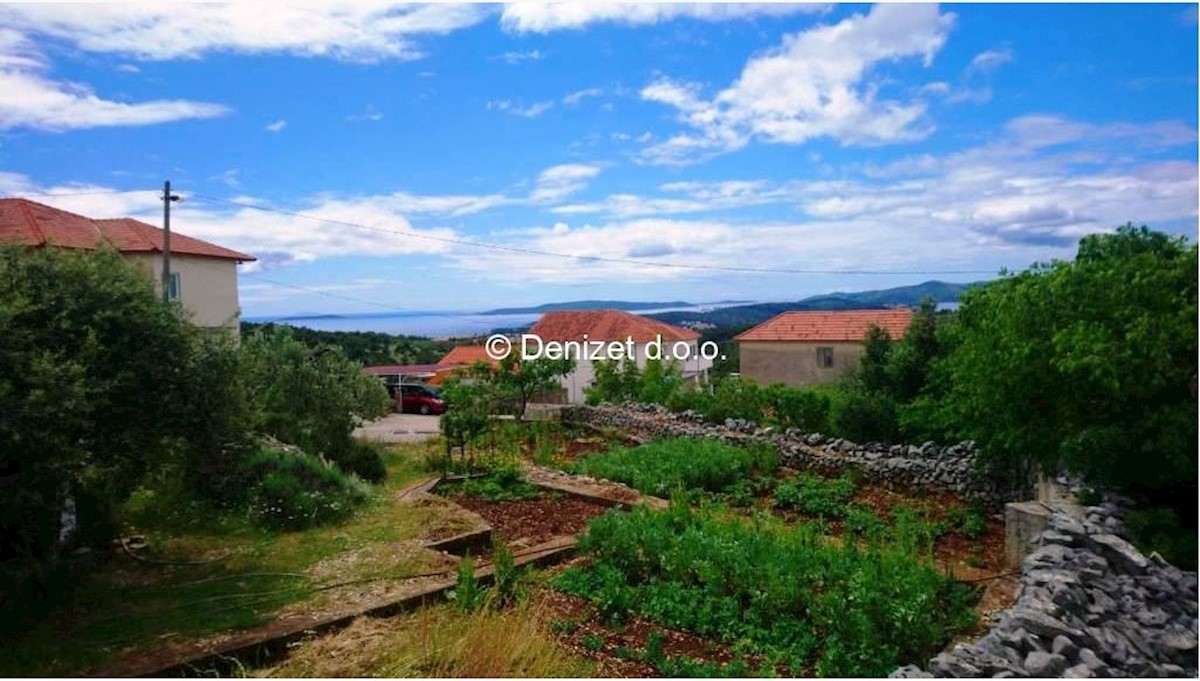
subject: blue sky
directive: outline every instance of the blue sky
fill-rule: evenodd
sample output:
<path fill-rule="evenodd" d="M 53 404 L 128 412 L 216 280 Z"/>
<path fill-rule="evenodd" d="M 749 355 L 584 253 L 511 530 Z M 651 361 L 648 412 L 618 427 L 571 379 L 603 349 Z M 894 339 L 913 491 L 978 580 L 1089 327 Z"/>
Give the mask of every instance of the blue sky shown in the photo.
<path fill-rule="evenodd" d="M 902 285 L 935 278 L 962 282 L 1072 253 L 1078 237 L 1133 220 L 1195 239 L 1197 230 L 1197 30 L 1195 5 L 461 5 L 414 6 L 377 2 L 294 6 L 154 4 L 0 5 L 0 194 L 23 195 L 98 217 L 130 215 L 158 224 L 161 208 L 153 190 L 169 178 L 186 200 L 176 208 L 174 229 L 260 256 L 241 279 L 243 311 L 250 315 L 402 309 L 476 309 L 585 298 L 788 300 L 822 292 Z M 463 242 L 610 259 L 587 261 L 481 248 Z M 735 272 L 704 267 L 794 271 Z"/>

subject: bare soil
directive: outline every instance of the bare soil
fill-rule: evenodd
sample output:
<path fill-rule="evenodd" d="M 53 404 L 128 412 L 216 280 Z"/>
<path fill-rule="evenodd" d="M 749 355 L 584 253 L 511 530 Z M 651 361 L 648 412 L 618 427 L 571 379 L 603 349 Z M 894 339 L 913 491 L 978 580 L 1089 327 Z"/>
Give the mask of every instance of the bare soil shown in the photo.
<path fill-rule="evenodd" d="M 493 529 L 494 534 L 502 538 L 511 548 L 516 549 L 532 546 L 559 536 L 577 534 L 585 529 L 588 520 L 604 513 L 607 507 L 574 497 L 543 492 L 536 499 L 512 501 L 492 501 L 455 492 L 450 497 L 453 501 L 483 518 Z"/>

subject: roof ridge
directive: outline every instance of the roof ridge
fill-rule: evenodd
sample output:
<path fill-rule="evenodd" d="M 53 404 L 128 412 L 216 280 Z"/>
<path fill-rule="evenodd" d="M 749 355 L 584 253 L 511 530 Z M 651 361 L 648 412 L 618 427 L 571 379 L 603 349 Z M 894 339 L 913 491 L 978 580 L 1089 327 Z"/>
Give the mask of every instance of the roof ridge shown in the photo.
<path fill-rule="evenodd" d="M 45 245 L 48 241 L 45 233 L 37 223 L 30 212 L 27 204 L 31 202 L 27 199 L 16 198 L 22 213 L 30 226 L 40 238 L 40 244 Z"/>

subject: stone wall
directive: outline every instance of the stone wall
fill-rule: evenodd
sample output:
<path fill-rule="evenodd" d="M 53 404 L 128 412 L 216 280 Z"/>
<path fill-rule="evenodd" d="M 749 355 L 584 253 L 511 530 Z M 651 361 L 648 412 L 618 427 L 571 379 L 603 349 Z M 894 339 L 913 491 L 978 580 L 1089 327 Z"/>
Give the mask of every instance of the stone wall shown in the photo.
<path fill-rule="evenodd" d="M 761 442 L 776 447 L 785 465 L 835 475 L 850 470 L 857 471 L 871 482 L 885 487 L 910 491 L 931 490 L 946 491 L 980 501 L 995 509 L 1005 502 L 1030 495 L 1032 491 L 1006 489 L 975 469 L 976 446 L 970 441 L 942 447 L 930 441 L 920 445 L 886 445 L 878 443 L 861 444 L 795 429 L 783 431 L 758 427 L 752 422 L 731 418 L 721 425 L 706 423 L 701 415 L 689 412 L 673 413 L 656 404 L 625 404 L 621 405 L 577 406 L 564 409 L 562 417 L 565 422 L 618 430 L 639 440 L 666 437 L 706 437 L 739 444 Z"/>
<path fill-rule="evenodd" d="M 1197 676 L 1197 574 L 1172 567 L 1155 554 L 1148 558 L 1122 538 L 1121 504 L 1111 498 L 1102 506 L 1086 508 L 1086 516 L 1080 520 L 1061 510 L 1052 512 L 1047 529 L 1035 539 L 1036 549 L 1025 558 L 1015 606 L 1001 614 L 989 633 L 973 643 L 958 645 L 930 660 L 925 671 L 913 665 L 896 670 L 891 677 L 948 677 L 1018 676 L 1053 677 Z"/>

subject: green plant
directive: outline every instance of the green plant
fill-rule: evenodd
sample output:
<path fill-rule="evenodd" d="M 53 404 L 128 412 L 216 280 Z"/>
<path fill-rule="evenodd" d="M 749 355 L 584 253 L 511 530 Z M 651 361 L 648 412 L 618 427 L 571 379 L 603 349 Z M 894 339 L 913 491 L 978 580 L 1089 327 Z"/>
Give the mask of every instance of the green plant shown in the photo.
<path fill-rule="evenodd" d="M 322 456 L 348 472 L 365 473 L 367 477 L 377 477 L 383 470 L 376 453 L 358 449 L 351 435 L 358 419 L 369 420 L 385 415 L 391 406 L 386 390 L 378 379 L 363 373 L 362 366 L 347 359 L 336 348 L 314 352 L 283 328 L 253 334 L 243 341 L 240 351 L 243 377 L 247 398 L 256 420 L 255 428 L 310 453 Z"/>
<path fill-rule="evenodd" d="M 846 528 L 849 533 L 858 537 L 876 539 L 889 529 L 887 523 L 877 515 L 871 507 L 856 504 L 850 504 L 846 516 Z"/>
<path fill-rule="evenodd" d="M 778 464 L 776 450 L 767 446 L 738 447 L 713 440 L 681 438 L 655 441 L 634 448 L 616 447 L 606 453 L 588 456 L 572 468 L 587 475 L 623 482 L 647 494 L 668 498 L 675 489 L 696 490 L 717 493 L 723 492 L 744 481 L 773 474 Z"/>
<path fill-rule="evenodd" d="M 459 563 L 455 588 L 448 593 L 450 598 L 463 612 L 472 612 L 477 610 L 483 605 L 486 595 L 484 591 L 479 585 L 475 576 L 475 562 L 471 556 L 467 556 Z"/>
<path fill-rule="evenodd" d="M 987 517 L 985 509 L 979 504 L 974 503 L 969 505 L 958 527 L 959 531 L 965 536 L 972 539 L 977 539 L 983 536 L 987 528 Z"/>
<path fill-rule="evenodd" d="M 489 602 L 495 607 L 506 607 L 515 603 L 522 599 L 525 594 L 525 582 L 526 571 L 519 569 L 515 566 L 513 554 L 506 544 L 497 537 L 493 537 L 493 559 L 494 592 Z"/>
<path fill-rule="evenodd" d="M 485 476 L 466 480 L 461 485 L 461 489 L 464 494 L 483 498 L 492 501 L 514 501 L 537 498 L 541 493 L 538 487 L 525 481 L 520 468 L 510 465 L 503 465 L 495 468 Z"/>
<path fill-rule="evenodd" d="M 846 516 L 850 508 L 849 502 L 855 491 L 855 484 L 849 476 L 829 479 L 807 474 L 802 474 L 791 480 L 780 483 L 776 488 L 774 501 L 775 507 L 793 510 L 803 514 L 823 518 L 840 518 Z"/>
<path fill-rule="evenodd" d="M 265 527 L 276 530 L 294 530 L 322 524 L 346 517 L 367 498 L 368 492 L 362 482 L 344 473 L 334 466 L 304 452 L 262 449 L 251 456 L 245 465 L 253 481 L 249 493 L 249 511 L 252 518 Z"/>
<path fill-rule="evenodd" d="M 589 632 L 582 635 L 580 641 L 581 645 L 586 649 L 592 652 L 598 652 L 603 649 L 605 642 L 603 637 L 594 633 Z"/>
<path fill-rule="evenodd" d="M 769 517 L 757 517 L 750 522 L 715 509 L 692 509 L 674 505 L 670 510 L 658 512 L 643 508 L 593 519 L 579 546 L 592 562 L 571 568 L 555 580 L 556 587 L 592 599 L 609 620 L 618 620 L 633 614 L 663 625 L 736 644 L 741 651 L 775 660 L 797 675 L 880 676 L 903 663 L 923 660 L 941 648 L 952 635 L 973 624 L 972 591 L 941 574 L 932 563 L 889 538 L 881 537 L 861 542 L 830 543 L 809 525 L 791 527 Z"/>

